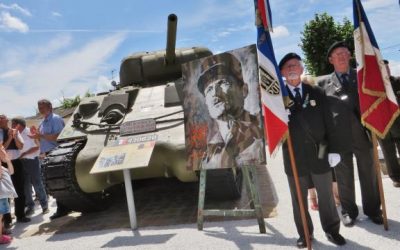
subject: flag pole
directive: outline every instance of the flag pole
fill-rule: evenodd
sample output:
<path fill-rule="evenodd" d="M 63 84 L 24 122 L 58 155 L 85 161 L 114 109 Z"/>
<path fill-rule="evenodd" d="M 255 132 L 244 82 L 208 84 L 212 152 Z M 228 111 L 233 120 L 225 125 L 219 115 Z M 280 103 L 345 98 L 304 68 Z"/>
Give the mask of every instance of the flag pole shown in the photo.
<path fill-rule="evenodd" d="M 387 217 L 385 200 L 381 175 L 381 169 L 378 157 L 377 145 L 378 146 L 376 134 L 373 131 L 372 133 L 373 152 L 374 164 L 376 170 L 378 183 L 380 198 L 382 209 L 383 220 L 384 226 L 384 228 L 387 232 L 388 228 L 388 222 Z"/>
<path fill-rule="evenodd" d="M 257 28 L 261 28 L 261 24 L 263 29 L 266 36 L 262 36 L 263 38 L 258 37 L 257 48 L 259 43 L 270 43 L 270 49 L 272 53 L 271 61 L 274 66 L 277 77 L 277 81 L 279 82 L 281 93 L 283 84 L 282 79 L 278 79 L 280 78 L 279 70 L 277 68 L 275 57 L 273 54 L 273 48 L 271 40 L 270 41 L 269 31 L 272 27 L 270 18 L 271 18 L 269 11 L 269 5 L 268 0 L 254 0 L 255 8 L 256 24 Z M 292 171 L 295 184 L 295 187 L 300 210 L 300 213 L 304 231 L 306 243 L 309 250 L 311 250 L 311 243 L 307 220 L 306 221 L 305 209 L 300 188 L 300 184 L 297 169 L 295 162 L 293 147 L 290 135 L 290 130 L 286 131 L 287 135 L 287 142 Z M 268 14 L 268 21 L 263 24 L 259 3 L 262 5 L 265 13 L 263 14 Z M 268 115 L 264 112 L 265 117 Z M 282 108 L 284 112 L 284 104 Z M 270 143 L 268 146 L 271 147 Z M 287 126 L 287 120 L 286 123 Z"/>
<path fill-rule="evenodd" d="M 287 138 L 288 148 L 290 159 L 293 176 L 295 183 L 297 197 L 299 204 L 301 218 L 306 241 L 308 250 L 311 250 L 312 248 L 310 237 L 309 229 L 306 217 L 305 210 L 305 205 L 303 202 L 301 188 L 300 190 L 300 185 L 297 168 L 295 161 L 294 151 L 293 150 L 293 146 L 290 134 L 290 130 Z"/>
<path fill-rule="evenodd" d="M 386 208 L 385 200 L 384 196 L 382 180 L 377 148 L 378 144 L 377 142 L 376 133 L 370 129 L 372 136 L 373 151 L 374 167 L 376 171 L 378 186 L 379 193 L 382 209 L 384 228 L 387 232 L 388 226 Z M 362 51 L 365 51 L 364 37 L 363 32 L 363 27 L 361 27 L 362 23 L 361 16 L 362 15 L 360 9 L 359 1 L 357 1 L 357 10 L 358 14 L 360 35 Z M 363 81 L 365 81 L 366 68 L 365 59 L 365 53 L 363 53 L 362 60 L 363 60 L 362 65 L 364 65 L 363 72 Z M 365 83 L 361 82 L 361 92 Z"/>

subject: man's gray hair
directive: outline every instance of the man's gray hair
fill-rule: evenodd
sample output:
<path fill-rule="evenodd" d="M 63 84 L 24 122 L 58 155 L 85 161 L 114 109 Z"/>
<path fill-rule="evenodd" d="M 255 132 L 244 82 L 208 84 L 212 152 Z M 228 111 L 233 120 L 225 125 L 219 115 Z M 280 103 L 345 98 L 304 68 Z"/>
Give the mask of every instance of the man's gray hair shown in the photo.
<path fill-rule="evenodd" d="M 38 105 L 43 104 L 51 108 L 52 108 L 52 106 L 51 102 L 47 99 L 41 99 L 38 101 Z"/>

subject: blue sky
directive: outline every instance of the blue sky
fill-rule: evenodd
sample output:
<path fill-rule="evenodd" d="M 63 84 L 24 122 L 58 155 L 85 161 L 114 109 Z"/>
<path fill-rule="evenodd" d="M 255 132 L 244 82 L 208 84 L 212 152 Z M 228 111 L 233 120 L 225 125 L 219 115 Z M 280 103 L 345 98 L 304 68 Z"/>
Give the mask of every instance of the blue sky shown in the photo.
<path fill-rule="evenodd" d="M 216 53 L 241 47 L 255 43 L 256 35 L 253 0 L 155 0 L 151 1 L 135 0 L 52 0 L 34 0 L 18 1 L 0 0 L 0 112 L 10 116 L 19 115 L 29 116 L 35 114 L 36 100 L 46 97 L 55 103 L 63 97 L 71 97 L 78 94 L 83 95 L 86 91 L 97 92 L 110 89 L 111 73 L 115 69 L 114 78 L 118 81 L 119 64 L 122 58 L 135 52 L 164 49 L 166 42 L 166 22 L 168 14 L 175 13 L 178 17 L 177 47 L 206 46 Z M 274 25 L 273 42 L 277 61 L 288 52 L 302 53 L 298 45 L 305 22 L 313 18 L 315 13 L 327 12 L 340 22 L 345 16 L 352 21 L 352 0 L 270 0 Z M 400 10 L 398 0 L 362 0 L 363 4 L 384 58 L 389 59 L 393 75 L 400 75 Z"/>

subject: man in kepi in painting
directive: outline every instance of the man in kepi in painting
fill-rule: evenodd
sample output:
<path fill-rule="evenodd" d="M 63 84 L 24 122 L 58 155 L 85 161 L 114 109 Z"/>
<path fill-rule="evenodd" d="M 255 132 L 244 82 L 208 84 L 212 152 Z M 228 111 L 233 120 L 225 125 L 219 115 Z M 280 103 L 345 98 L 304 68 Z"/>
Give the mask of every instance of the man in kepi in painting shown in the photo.
<path fill-rule="evenodd" d="M 208 129 L 207 138 L 207 149 L 203 157 L 202 167 L 207 169 L 211 168 L 232 167 L 247 165 L 255 165 L 260 162 L 264 162 L 265 156 L 263 138 L 263 132 L 260 123 L 260 117 L 251 114 L 244 109 L 245 98 L 248 96 L 248 86 L 243 79 L 241 62 L 232 54 L 226 52 L 221 54 L 205 59 L 201 65 L 201 72 L 198 82 L 198 89 L 205 96 L 205 101 L 209 114 L 212 119 L 211 124 Z"/>

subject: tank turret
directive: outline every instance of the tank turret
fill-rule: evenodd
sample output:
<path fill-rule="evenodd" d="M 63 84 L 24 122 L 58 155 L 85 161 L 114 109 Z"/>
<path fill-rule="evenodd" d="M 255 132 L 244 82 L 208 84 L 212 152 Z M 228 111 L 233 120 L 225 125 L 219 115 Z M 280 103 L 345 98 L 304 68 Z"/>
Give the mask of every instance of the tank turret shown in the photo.
<path fill-rule="evenodd" d="M 204 47 L 196 47 L 175 49 L 177 28 L 177 23 L 178 17 L 174 14 L 170 14 L 168 17 L 166 49 L 152 52 L 138 52 L 124 58 L 121 63 L 120 72 L 120 87 L 129 86 L 137 86 L 146 87 L 160 85 L 181 77 L 182 73 L 181 64 L 196 59 L 212 55 L 212 52 L 208 49 Z"/>

